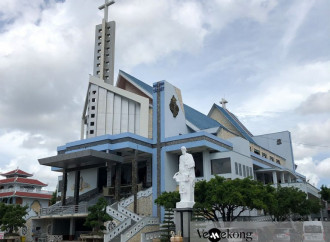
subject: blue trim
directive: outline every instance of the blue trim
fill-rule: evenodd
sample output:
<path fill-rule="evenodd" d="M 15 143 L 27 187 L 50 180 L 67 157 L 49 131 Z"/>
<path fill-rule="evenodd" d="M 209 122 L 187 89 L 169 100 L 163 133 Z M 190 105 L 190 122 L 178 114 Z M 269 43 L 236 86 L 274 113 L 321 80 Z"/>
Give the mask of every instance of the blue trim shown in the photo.
<path fill-rule="evenodd" d="M 65 145 L 61 146 L 58 146 L 57 148 L 57 152 L 62 151 L 63 151 L 67 148 L 66 147 Z"/>
<path fill-rule="evenodd" d="M 101 144 L 103 145 L 99 145 L 83 148 L 72 150 L 66 151 L 65 154 L 74 153 L 79 151 L 88 150 L 104 151 L 105 150 L 110 149 L 110 144 Z"/>
<path fill-rule="evenodd" d="M 165 190 L 165 157 L 166 147 L 162 147 L 164 148 L 161 148 L 161 186 L 160 184 L 161 189 L 161 193 L 163 193 Z"/>
<path fill-rule="evenodd" d="M 123 142 L 115 144 L 105 144 L 88 147 L 79 149 L 72 150 L 65 152 L 66 154 L 86 150 L 95 150 L 99 151 L 110 150 L 114 151 L 120 149 L 127 148 L 136 149 L 140 151 L 146 152 L 151 154 L 153 149 L 152 148 L 141 145 L 128 141 L 124 142 Z"/>
<path fill-rule="evenodd" d="M 137 144 L 133 143 L 129 141 L 125 142 L 123 142 L 115 144 L 110 145 L 109 149 L 112 150 L 116 150 L 126 148 L 136 149 L 137 150 L 152 154 L 153 150 L 152 148 Z"/>
<path fill-rule="evenodd" d="M 157 217 L 157 206 L 154 202 L 157 197 L 157 150 L 153 150 L 152 161 L 152 213 L 154 217 Z"/>
<path fill-rule="evenodd" d="M 204 131 L 200 131 L 200 132 L 191 133 L 175 136 L 169 137 L 164 140 L 166 142 L 180 140 L 190 138 L 194 138 L 204 136 L 208 137 L 214 140 L 222 143 L 228 146 L 233 147 L 233 144 L 230 142 L 226 140 L 220 138 L 216 136 L 210 134 Z"/>
<path fill-rule="evenodd" d="M 288 171 L 294 173 L 296 173 L 292 171 L 281 165 L 277 164 L 277 163 L 267 159 L 263 157 L 252 152 L 250 152 L 250 155 L 254 157 L 262 160 L 266 162 L 271 165 L 273 165 L 281 169 L 281 170 Z"/>
<path fill-rule="evenodd" d="M 51 171 L 59 171 L 63 169 L 56 167 L 51 167 Z"/>
<path fill-rule="evenodd" d="M 152 122 L 153 128 L 152 132 L 153 142 L 156 143 L 157 141 L 157 92 L 153 92 L 153 114 L 152 112 L 153 117 Z M 157 83 L 152 84 L 155 86 L 156 84 Z"/>
<path fill-rule="evenodd" d="M 66 145 L 60 146 L 59 145 L 58 150 L 64 150 L 70 147 L 87 144 L 100 141 L 109 140 L 114 140 L 124 138 L 132 138 L 141 141 L 151 144 L 153 144 L 154 143 L 152 139 L 149 139 L 132 133 L 126 132 L 124 133 L 113 135 L 103 135 L 86 139 L 71 142 L 64 144 Z"/>
<path fill-rule="evenodd" d="M 161 192 L 162 194 L 165 190 L 165 150 L 163 147 L 161 150 L 161 182 L 160 186 L 161 188 Z M 162 222 L 164 219 L 164 211 L 165 211 L 162 207 L 161 212 L 160 216 Z"/>
<path fill-rule="evenodd" d="M 260 162 L 253 160 L 252 159 L 252 163 L 255 165 L 257 165 L 263 168 L 268 169 L 266 168 L 271 168 L 271 167 L 264 164 Z"/>
<path fill-rule="evenodd" d="M 220 152 L 226 152 L 231 151 L 227 149 L 205 140 L 201 140 L 199 141 L 195 141 L 178 144 L 163 147 L 163 150 L 167 152 L 169 151 L 180 150 L 182 146 L 185 146 L 187 149 L 192 148 L 204 146 L 207 147 L 217 150 Z"/>

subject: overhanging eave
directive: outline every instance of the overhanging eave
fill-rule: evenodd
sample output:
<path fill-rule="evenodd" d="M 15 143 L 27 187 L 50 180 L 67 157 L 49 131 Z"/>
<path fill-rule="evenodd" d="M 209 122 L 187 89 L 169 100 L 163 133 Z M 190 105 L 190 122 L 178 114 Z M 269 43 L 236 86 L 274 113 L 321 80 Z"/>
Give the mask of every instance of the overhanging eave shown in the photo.
<path fill-rule="evenodd" d="M 87 166 L 100 165 L 110 163 L 110 164 L 121 163 L 123 162 L 123 158 L 120 156 L 112 154 L 94 150 L 85 150 L 64 154 L 59 154 L 55 156 L 39 159 L 38 160 L 40 165 L 62 168 L 63 169 L 67 169 L 82 168 Z"/>

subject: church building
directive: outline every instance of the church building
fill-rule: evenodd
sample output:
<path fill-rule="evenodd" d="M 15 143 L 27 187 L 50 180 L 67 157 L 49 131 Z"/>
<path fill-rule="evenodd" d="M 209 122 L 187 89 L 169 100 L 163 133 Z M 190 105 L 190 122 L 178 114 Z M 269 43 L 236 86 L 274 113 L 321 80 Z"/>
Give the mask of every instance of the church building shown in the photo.
<path fill-rule="evenodd" d="M 87 215 L 87 207 L 95 203 L 99 197 L 105 196 L 109 203 L 107 211 L 115 220 L 108 223 L 104 241 L 123 241 L 134 240 L 143 234 L 145 241 L 156 236 L 160 219 L 163 215 L 163 210 L 154 204 L 154 200 L 164 191 L 173 191 L 177 189 L 177 184 L 173 177 L 179 168 L 179 157 L 181 153 L 181 147 L 185 146 L 194 159 L 196 180 L 208 180 L 217 175 L 230 179 L 249 177 L 267 183 L 278 184 L 297 187 L 312 196 L 319 197 L 318 190 L 306 182 L 305 176 L 296 172 L 290 132 L 286 131 L 254 136 L 227 107 L 227 101 L 223 99 L 221 105 L 213 104 L 207 116 L 185 103 L 180 89 L 168 81 L 157 81 L 151 86 L 120 69 L 114 84 L 115 21 L 108 21 L 108 7 L 115 1 L 107 2 L 99 8 L 106 13 L 101 25 L 96 25 L 94 55 L 94 72 L 90 76 L 81 118 L 81 139 L 57 147 L 57 155 L 39 159 L 39 164 L 51 167 L 53 171 L 59 173 L 61 202 L 43 210 L 39 217 L 35 219 L 35 226 L 40 227 L 49 239 L 77 239 L 86 229 L 82 224 Z M 259 210 L 242 214 L 242 216 L 262 216 Z"/>

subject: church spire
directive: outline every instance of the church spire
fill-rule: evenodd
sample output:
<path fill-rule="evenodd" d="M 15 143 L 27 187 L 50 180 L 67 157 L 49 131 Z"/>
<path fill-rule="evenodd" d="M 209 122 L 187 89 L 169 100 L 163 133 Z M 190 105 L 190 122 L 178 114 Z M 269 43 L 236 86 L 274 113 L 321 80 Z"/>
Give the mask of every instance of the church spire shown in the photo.
<path fill-rule="evenodd" d="M 101 24 L 96 26 L 95 42 L 94 61 L 94 68 L 93 75 L 97 76 L 105 82 L 112 85 L 114 84 L 114 62 L 115 40 L 115 22 L 113 21 L 108 22 L 108 7 L 116 2 L 114 1 L 105 0 L 105 3 L 99 7 L 99 10 L 104 10 L 104 17 Z"/>
<path fill-rule="evenodd" d="M 99 11 L 100 10 L 104 9 L 104 19 L 107 23 L 108 21 L 108 7 L 116 2 L 114 1 L 110 1 L 110 2 L 107 0 L 105 0 L 105 4 L 104 4 L 99 7 Z"/>

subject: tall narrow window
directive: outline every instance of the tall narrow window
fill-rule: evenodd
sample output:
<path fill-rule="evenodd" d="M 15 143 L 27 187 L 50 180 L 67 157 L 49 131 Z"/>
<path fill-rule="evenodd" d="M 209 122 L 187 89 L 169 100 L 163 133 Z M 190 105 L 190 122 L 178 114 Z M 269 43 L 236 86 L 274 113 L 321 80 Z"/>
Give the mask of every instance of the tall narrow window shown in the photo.
<path fill-rule="evenodd" d="M 246 169 L 244 164 L 243 167 L 243 177 L 246 177 Z"/>
<path fill-rule="evenodd" d="M 235 171 L 236 175 L 240 174 L 238 172 L 238 165 L 236 161 L 235 164 Z"/>
<path fill-rule="evenodd" d="M 239 166 L 239 175 L 242 176 L 242 168 L 240 163 Z"/>

